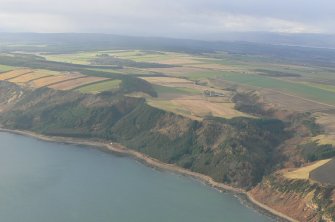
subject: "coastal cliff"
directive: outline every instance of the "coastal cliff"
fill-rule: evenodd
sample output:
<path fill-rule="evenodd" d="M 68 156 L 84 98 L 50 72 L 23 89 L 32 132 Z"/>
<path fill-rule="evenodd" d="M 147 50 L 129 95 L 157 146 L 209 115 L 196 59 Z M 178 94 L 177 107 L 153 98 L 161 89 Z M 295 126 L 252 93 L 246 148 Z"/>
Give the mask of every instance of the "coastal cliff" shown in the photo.
<path fill-rule="evenodd" d="M 214 180 L 228 184 L 235 187 L 248 189 L 256 185 L 271 168 L 274 161 L 273 156 L 278 145 L 289 136 L 285 129 L 284 123 L 279 120 L 273 119 L 252 118 L 240 117 L 228 119 L 210 117 L 201 121 L 194 120 L 149 106 L 144 99 L 129 97 L 119 94 L 103 93 L 95 95 L 64 91 L 59 91 L 43 88 L 34 90 L 21 88 L 8 82 L 0 82 L 1 93 L 2 111 L 0 118 L 1 124 L 6 128 L 33 131 L 42 134 L 54 136 L 64 136 L 114 141 L 166 163 L 175 164 L 189 170 L 211 176 Z"/>
<path fill-rule="evenodd" d="M 335 196 L 335 186 L 324 186 L 320 184 L 306 180 L 296 180 L 284 178 L 283 176 L 277 173 L 263 178 L 261 183 L 251 190 L 249 193 L 254 199 L 274 209 L 299 221 L 311 221 L 315 222 L 322 221 L 330 222 L 335 220 L 335 206 L 334 202 Z"/>
<path fill-rule="evenodd" d="M 188 171 L 208 176 L 218 183 L 223 183 L 241 190 L 249 190 L 248 195 L 257 201 L 299 221 L 334 221 L 334 189 L 305 181 L 289 180 L 273 173 L 277 167 L 285 157 L 280 154 L 280 145 L 292 136 L 285 123 L 277 119 L 261 117 L 257 118 L 239 117 L 231 119 L 208 117 L 201 121 L 195 120 L 149 106 L 143 98 L 129 97 L 119 93 L 82 94 L 75 92 L 54 90 L 46 88 L 36 89 L 24 88 L 11 83 L 0 81 L 0 123 L 3 128 L 30 131 L 40 134 L 51 136 L 91 139 L 93 141 L 100 141 L 108 144 L 112 141 L 117 142 L 134 151 L 165 163 L 177 166 Z"/>

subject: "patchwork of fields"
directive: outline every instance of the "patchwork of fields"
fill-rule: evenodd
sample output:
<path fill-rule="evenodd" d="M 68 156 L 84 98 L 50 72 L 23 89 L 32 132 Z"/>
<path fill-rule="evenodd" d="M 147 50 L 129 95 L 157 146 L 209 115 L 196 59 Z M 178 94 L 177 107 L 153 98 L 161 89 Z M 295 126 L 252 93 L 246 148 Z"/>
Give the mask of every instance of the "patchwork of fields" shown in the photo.
<path fill-rule="evenodd" d="M 112 80 L 110 78 L 96 77 L 83 75 L 79 73 L 75 72 L 58 72 L 46 70 L 20 69 L 16 69 L 8 72 L 0 73 L 0 79 L 28 87 L 37 88 L 46 87 L 58 90 L 74 90 L 78 88 L 79 92 L 82 87 L 87 87 L 81 92 L 90 93 L 95 93 L 100 91 L 109 90 L 109 88 L 106 89 L 106 86 L 102 85 L 98 85 L 98 83 L 102 84 L 103 82 Z M 114 88 L 118 88 L 116 84 Z M 91 86 L 92 88 L 88 87 Z"/>
<path fill-rule="evenodd" d="M 152 62 L 160 64 L 173 65 L 177 65 L 176 67 L 158 68 L 138 68 L 124 67 L 116 72 L 127 74 L 140 75 L 147 75 L 147 76 L 160 74 L 172 77 L 176 77 L 193 81 L 211 78 L 212 79 L 217 79 L 231 83 L 259 89 L 268 89 L 280 91 L 289 94 L 335 106 L 335 84 L 328 84 L 335 81 L 334 71 L 319 68 L 300 65 L 285 64 L 273 62 L 267 62 L 267 58 L 262 58 L 247 56 L 230 55 L 223 53 L 205 55 L 196 55 L 168 52 L 129 50 L 107 50 L 109 51 L 91 52 L 85 52 L 72 54 L 58 55 L 49 55 L 44 57 L 50 60 L 83 64 L 89 64 L 91 60 L 102 53 L 117 58 L 130 60 L 138 62 Z"/>
<path fill-rule="evenodd" d="M 238 92 L 245 92 L 256 91 L 262 101 L 274 108 L 296 112 L 311 112 L 324 131 L 321 135 L 316 136 L 310 139 L 320 144 L 335 144 L 335 70 L 306 64 L 288 64 L 271 59 L 257 56 L 230 54 L 224 52 L 196 54 L 156 51 L 132 50 L 107 50 L 103 51 L 78 52 L 70 54 L 37 54 L 49 61 L 80 65 L 85 65 L 85 71 L 102 71 L 107 75 L 93 75 L 72 71 L 54 71 L 31 68 L 21 68 L 5 65 L 0 65 L 0 79 L 18 84 L 23 86 L 36 88 L 47 87 L 58 90 L 71 90 L 83 93 L 97 93 L 119 89 L 124 84 L 123 80 L 113 78 L 112 75 L 127 76 L 136 76 L 150 83 L 157 94 L 157 98 L 142 92 L 133 92 L 126 95 L 131 96 L 144 97 L 149 105 L 197 120 L 201 120 L 209 116 L 231 118 L 243 116 L 252 117 L 251 115 L 236 110 L 232 97 Z M 285 176 L 292 179 L 309 179 L 310 174 L 319 175 L 317 170 L 329 161 L 324 160 L 297 170 L 286 172 Z M 104 62 L 117 63 L 111 64 L 96 64 L 99 58 L 104 58 Z M 219 96 L 208 96 L 205 92 L 210 92 Z M 112 65 L 118 68 L 111 68 Z"/>
<path fill-rule="evenodd" d="M 92 65 L 94 60 L 102 55 L 127 61 L 174 65 L 170 67 L 156 68 L 133 67 L 125 65 L 120 69 L 103 69 L 107 72 L 130 75 L 136 75 L 153 84 L 159 96 L 158 101 L 151 100 L 151 104 L 167 109 L 165 104 L 167 99 L 173 99 L 185 96 L 200 95 L 214 86 L 214 90 L 227 95 L 224 102 L 228 102 L 232 95 L 228 91 L 222 90 L 228 85 L 236 85 L 243 88 L 257 90 L 266 98 L 269 103 L 282 104 L 282 108 L 311 111 L 335 107 L 335 95 L 334 86 L 329 85 L 329 81 L 335 81 L 331 71 L 314 67 L 279 63 L 267 61 L 268 59 L 249 56 L 231 55 L 225 53 L 209 54 L 192 54 L 156 51 L 126 50 L 107 50 L 103 51 L 81 52 L 70 54 L 62 54 L 40 55 L 51 61 L 64 62 L 73 64 Z M 63 90 L 77 90 L 84 93 L 95 93 L 107 90 L 113 90 L 121 84 L 113 79 L 96 78 L 84 76 L 78 73 L 60 73 L 46 74 L 34 71 L 34 75 L 17 73 L 18 78 L 12 73 L 3 73 L 1 78 L 6 79 L 7 75 L 11 78 L 6 80 L 33 87 L 48 87 Z M 188 107 L 187 112 L 195 113 L 190 110 L 190 103 L 180 103 L 176 106 Z M 205 82 L 209 79 L 216 84 L 195 84 L 200 81 Z M 89 68 L 93 70 L 103 70 L 100 68 Z M 316 74 L 320 74 L 318 79 L 315 79 Z M 24 72 L 15 70 L 14 72 Z"/>

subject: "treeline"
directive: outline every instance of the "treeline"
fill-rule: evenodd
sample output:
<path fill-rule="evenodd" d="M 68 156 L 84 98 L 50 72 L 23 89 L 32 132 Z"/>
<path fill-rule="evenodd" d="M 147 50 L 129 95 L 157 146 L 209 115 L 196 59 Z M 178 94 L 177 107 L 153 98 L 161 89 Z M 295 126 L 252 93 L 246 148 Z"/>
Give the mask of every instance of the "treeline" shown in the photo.
<path fill-rule="evenodd" d="M 300 146 L 302 154 L 302 155 L 306 161 L 311 162 L 318 160 L 326 159 L 331 158 L 335 156 L 335 147 L 334 147 L 330 144 L 317 144 L 316 142 L 312 142 L 310 143 L 304 144 Z"/>
<path fill-rule="evenodd" d="M 236 93 L 236 95 L 234 95 L 233 100 L 235 104 L 235 109 L 239 110 L 239 111 L 251 114 L 257 116 L 270 117 L 274 111 L 270 110 L 265 110 L 263 106 L 259 101 L 259 97 L 255 94 L 252 92 L 246 93 L 242 92 L 240 93 Z"/>

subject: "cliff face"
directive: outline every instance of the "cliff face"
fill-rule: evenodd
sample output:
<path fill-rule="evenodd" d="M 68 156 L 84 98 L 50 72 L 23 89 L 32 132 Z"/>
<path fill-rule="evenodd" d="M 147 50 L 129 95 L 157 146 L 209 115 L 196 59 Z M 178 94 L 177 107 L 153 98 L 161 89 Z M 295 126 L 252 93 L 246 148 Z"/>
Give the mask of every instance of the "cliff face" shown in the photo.
<path fill-rule="evenodd" d="M 45 88 L 34 90 L 23 88 L 7 82 L 0 82 L 0 125 L 7 128 L 35 131 L 42 134 L 61 136 L 82 137 L 110 141 L 116 141 L 164 162 L 176 164 L 184 168 L 211 176 L 216 181 L 247 189 L 254 188 L 249 192 L 256 200 L 300 221 L 335 221 L 335 191 L 334 187 L 323 186 L 303 180 L 288 180 L 277 174 L 268 175 L 281 158 L 278 146 L 290 136 L 283 130 L 286 126 L 280 121 L 275 119 L 235 118 L 229 120 L 220 118 L 209 118 L 199 122 L 178 115 L 154 108 L 146 104 L 144 99 L 127 97 L 120 94 L 103 93 L 96 95 L 89 95 L 72 92 L 56 91 Z"/>
<path fill-rule="evenodd" d="M 219 118 L 212 118 L 199 122 L 178 115 L 154 108 L 146 104 L 143 99 L 127 97 L 120 94 L 103 93 L 96 95 L 88 95 L 72 92 L 56 91 L 45 88 L 36 90 L 22 89 L 10 83 L 0 82 L 0 100 L 3 104 L 3 110 L 0 114 L 0 123 L 7 128 L 29 130 L 44 134 L 50 135 L 92 138 L 116 141 L 162 161 L 176 164 L 185 168 L 211 176 L 217 181 L 222 182 L 238 187 L 249 188 L 258 183 L 266 172 L 272 168 L 273 160 L 273 154 L 277 146 L 288 136 L 284 129 L 284 125 L 281 121 L 272 119 L 236 118 L 230 120 Z"/>
<path fill-rule="evenodd" d="M 6 111 L 7 110 L 19 100 L 23 95 L 23 93 L 27 90 L 24 90 L 20 87 L 16 85 L 12 84 L 2 81 L 0 81 L 0 112 Z"/>
<path fill-rule="evenodd" d="M 278 174 L 274 174 L 264 178 L 262 182 L 250 191 L 249 194 L 254 197 L 254 199 L 282 213 L 298 220 L 299 221 L 311 221 L 315 222 L 324 221 L 335 221 L 335 206 L 334 202 L 335 198 L 335 188 L 330 186 L 323 186 L 319 184 L 310 182 L 306 180 L 292 180 L 284 178 Z"/>

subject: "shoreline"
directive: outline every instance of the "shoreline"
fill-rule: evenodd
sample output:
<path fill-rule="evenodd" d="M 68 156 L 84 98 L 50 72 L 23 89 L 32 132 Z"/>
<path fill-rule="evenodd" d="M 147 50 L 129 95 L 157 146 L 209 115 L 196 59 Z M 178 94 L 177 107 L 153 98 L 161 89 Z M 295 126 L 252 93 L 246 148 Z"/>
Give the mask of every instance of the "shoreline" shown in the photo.
<path fill-rule="evenodd" d="M 44 135 L 29 131 L 15 130 L 0 128 L 0 132 L 5 132 L 35 138 L 44 141 L 51 142 L 64 143 L 68 144 L 89 146 L 97 148 L 102 150 L 125 155 L 133 158 L 151 167 L 176 173 L 194 178 L 212 187 L 221 191 L 228 191 L 237 194 L 245 196 L 247 201 L 252 204 L 255 209 L 265 212 L 270 215 L 292 222 L 298 222 L 298 221 L 268 206 L 254 199 L 246 190 L 230 186 L 223 183 L 218 182 L 214 181 L 214 179 L 207 175 L 191 171 L 178 166 L 173 164 L 168 164 L 148 156 L 135 150 L 129 149 L 117 143 L 110 144 L 102 141 L 94 141 L 86 139 L 69 137 L 49 136 Z"/>

